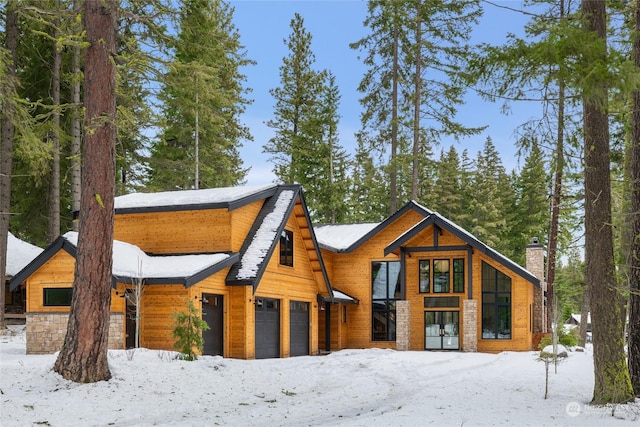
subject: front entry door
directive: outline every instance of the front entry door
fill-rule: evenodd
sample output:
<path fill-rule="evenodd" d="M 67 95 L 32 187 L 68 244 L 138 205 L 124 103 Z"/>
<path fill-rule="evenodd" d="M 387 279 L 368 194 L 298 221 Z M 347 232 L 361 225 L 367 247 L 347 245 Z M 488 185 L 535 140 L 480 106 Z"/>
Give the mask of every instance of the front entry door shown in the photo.
<path fill-rule="evenodd" d="M 430 350 L 459 350 L 459 311 L 427 311 L 425 314 L 425 349 Z"/>
<path fill-rule="evenodd" d="M 223 302 L 223 295 L 203 294 L 202 299 L 202 319 L 209 325 L 209 329 L 202 332 L 203 338 L 203 355 L 217 355 L 224 356 L 224 336 L 223 321 L 224 317 Z"/>

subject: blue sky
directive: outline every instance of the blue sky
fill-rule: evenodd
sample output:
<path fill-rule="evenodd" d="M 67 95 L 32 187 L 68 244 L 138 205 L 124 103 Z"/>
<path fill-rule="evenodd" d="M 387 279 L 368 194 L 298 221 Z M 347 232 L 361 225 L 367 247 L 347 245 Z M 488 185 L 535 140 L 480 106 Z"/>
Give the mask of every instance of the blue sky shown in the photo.
<path fill-rule="evenodd" d="M 360 129 L 360 114 L 362 110 L 358 101 L 361 95 L 357 91 L 357 87 L 365 71 L 356 51 L 349 48 L 349 44 L 358 40 L 367 34 L 368 30 L 362 25 L 367 13 L 367 1 L 355 0 L 294 0 L 286 1 L 264 0 L 231 0 L 230 5 L 235 9 L 234 21 L 249 58 L 258 63 L 243 70 L 247 76 L 247 86 L 254 90 L 249 96 L 255 101 L 248 107 L 242 121 L 250 128 L 255 141 L 246 143 L 240 151 L 245 167 L 252 167 L 247 179 L 247 185 L 259 185 L 273 182 L 275 178 L 268 156 L 262 153 L 262 147 L 274 133 L 264 123 L 273 117 L 274 101 L 268 90 L 280 85 L 279 68 L 288 52 L 283 40 L 291 34 L 290 22 L 297 11 L 304 19 L 305 26 L 312 36 L 311 48 L 316 57 L 315 69 L 328 69 L 334 74 L 342 96 L 340 108 L 340 143 L 353 155 L 356 146 L 354 133 Z M 482 134 L 463 139 L 459 142 L 444 141 L 434 150 L 439 153 L 441 146 L 447 148 L 453 142 L 460 153 L 466 148 L 473 157 L 482 147 L 487 136 L 490 136 L 503 157 L 503 163 L 509 170 L 518 167 L 516 155 L 514 130 L 518 125 L 539 114 L 539 106 L 523 104 L 511 104 L 512 113 L 508 116 L 501 113 L 501 104 L 489 103 L 469 92 L 466 105 L 459 107 L 458 121 L 468 126 L 489 126 Z M 504 42 L 507 32 L 520 33 L 526 20 L 520 14 L 485 4 L 485 13 L 478 27 L 472 35 L 472 42 L 487 42 L 498 44 Z M 514 8 L 521 8 L 523 1 L 513 0 L 495 2 Z"/>

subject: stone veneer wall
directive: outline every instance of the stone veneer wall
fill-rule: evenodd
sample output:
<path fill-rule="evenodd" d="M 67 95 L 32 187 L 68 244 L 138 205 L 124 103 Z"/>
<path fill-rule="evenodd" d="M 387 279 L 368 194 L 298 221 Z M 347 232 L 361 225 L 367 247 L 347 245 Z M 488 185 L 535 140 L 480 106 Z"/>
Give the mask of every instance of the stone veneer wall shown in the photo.
<path fill-rule="evenodd" d="M 478 304 L 477 300 L 467 299 L 463 301 L 463 314 L 462 312 L 463 320 L 463 346 L 462 350 L 465 352 L 477 352 L 478 336 L 477 337 L 478 324 Z"/>
<path fill-rule="evenodd" d="M 527 270 L 540 280 L 540 288 L 536 288 L 534 292 L 533 321 L 533 333 L 543 333 L 547 331 L 547 311 L 548 307 L 545 306 L 545 296 L 547 289 L 547 284 L 545 278 L 544 251 L 544 247 L 539 244 L 535 243 L 526 246 L 526 258 L 525 263 Z"/>
<path fill-rule="evenodd" d="M 410 347 L 410 302 L 406 300 L 396 301 L 396 350 L 401 351 L 408 351 Z"/>
<path fill-rule="evenodd" d="M 61 349 L 66 335 L 69 313 L 26 313 L 26 354 L 51 354 Z M 110 317 L 108 349 L 123 349 L 124 337 L 124 315 L 121 313 L 111 313 Z"/>

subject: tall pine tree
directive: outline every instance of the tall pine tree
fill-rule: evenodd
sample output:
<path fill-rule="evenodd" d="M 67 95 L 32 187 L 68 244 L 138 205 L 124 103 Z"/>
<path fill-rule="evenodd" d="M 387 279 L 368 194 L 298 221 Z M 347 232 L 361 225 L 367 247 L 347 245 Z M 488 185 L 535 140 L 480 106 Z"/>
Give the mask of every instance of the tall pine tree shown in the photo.
<path fill-rule="evenodd" d="M 243 86 L 247 77 L 241 73 L 241 68 L 254 63 L 247 58 L 238 33 L 233 23 L 233 8 L 221 0 L 189 0 L 182 3 L 177 26 L 178 35 L 173 48 L 175 57 L 164 77 L 162 92 L 158 96 L 162 104 L 163 125 L 158 139 L 151 148 L 150 169 L 148 186 L 155 190 L 207 188 L 242 184 L 248 170 L 243 168 L 238 149 L 243 140 L 251 140 L 249 129 L 241 123 L 240 116 L 250 102 L 245 96 L 249 90 Z"/>

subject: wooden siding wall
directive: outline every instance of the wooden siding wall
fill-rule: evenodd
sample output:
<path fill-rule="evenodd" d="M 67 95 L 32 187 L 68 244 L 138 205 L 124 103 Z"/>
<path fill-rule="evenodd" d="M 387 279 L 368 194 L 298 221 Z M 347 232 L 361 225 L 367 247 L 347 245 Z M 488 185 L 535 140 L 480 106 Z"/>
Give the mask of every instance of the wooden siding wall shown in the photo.
<path fill-rule="evenodd" d="M 125 214 L 115 215 L 114 228 L 114 239 L 124 241 L 140 247 L 143 251 L 158 254 L 171 254 L 230 251 L 230 214 L 225 210 L 219 210 L 202 210 Z"/>
<path fill-rule="evenodd" d="M 26 312 L 50 313 L 57 312 L 69 312 L 70 307 L 66 306 L 44 306 L 44 288 L 67 288 L 73 286 L 74 274 L 75 258 L 63 250 L 60 250 L 30 276 L 27 280 Z M 124 313 L 124 303 L 123 299 L 117 297 L 116 290 L 112 290 L 110 312 Z"/>
<path fill-rule="evenodd" d="M 122 214 L 115 215 L 114 226 L 114 239 L 123 241 L 136 245 L 146 252 L 160 254 L 194 253 L 235 251 L 239 250 L 263 203 L 261 200 L 229 212 L 227 209 L 214 209 Z"/>
<path fill-rule="evenodd" d="M 252 286 L 234 286 L 229 289 L 230 300 L 228 304 L 230 308 L 229 319 L 231 333 L 229 336 L 229 357 L 244 359 L 255 359 L 255 307 L 253 303 Z"/>
<path fill-rule="evenodd" d="M 263 199 L 230 212 L 231 235 L 230 238 L 231 245 L 230 250 L 235 252 L 239 251 L 251 228 L 264 203 Z"/>
<path fill-rule="evenodd" d="M 141 307 L 140 332 L 140 346 L 151 349 L 164 350 L 173 350 L 173 346 L 175 339 L 172 335 L 172 327 L 173 321 L 170 316 L 176 311 L 186 311 L 186 306 L 188 297 L 188 292 L 183 285 L 146 285 L 144 288 Z"/>

